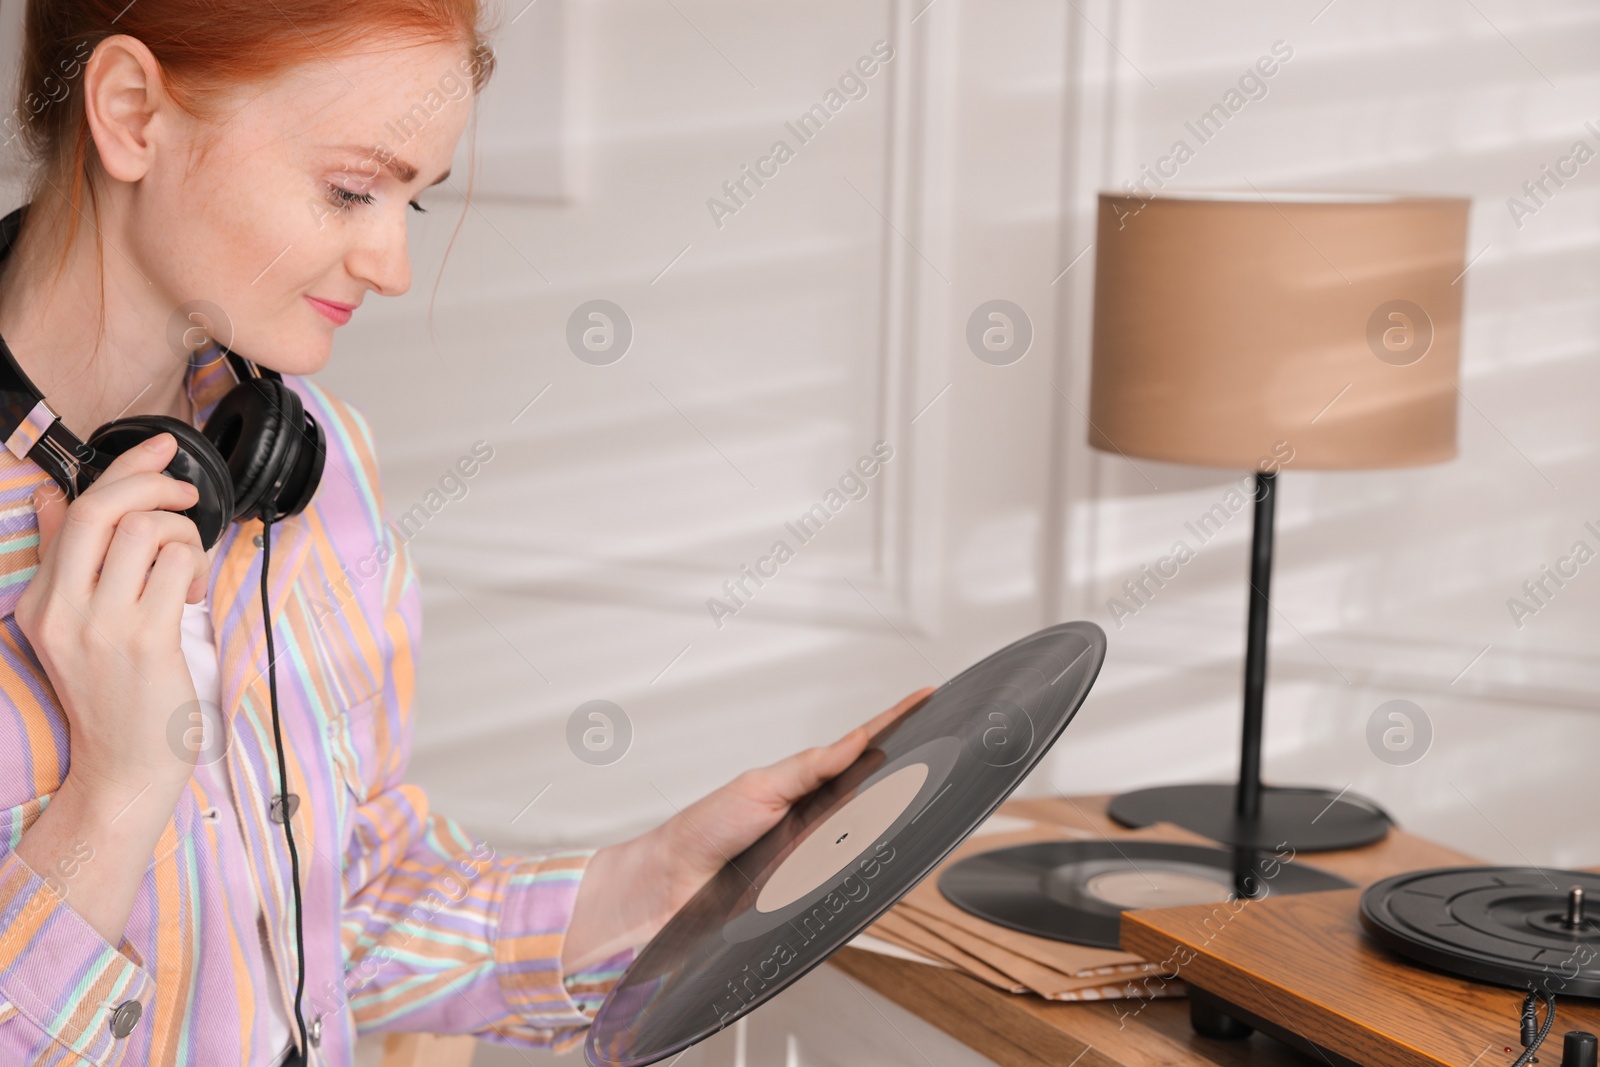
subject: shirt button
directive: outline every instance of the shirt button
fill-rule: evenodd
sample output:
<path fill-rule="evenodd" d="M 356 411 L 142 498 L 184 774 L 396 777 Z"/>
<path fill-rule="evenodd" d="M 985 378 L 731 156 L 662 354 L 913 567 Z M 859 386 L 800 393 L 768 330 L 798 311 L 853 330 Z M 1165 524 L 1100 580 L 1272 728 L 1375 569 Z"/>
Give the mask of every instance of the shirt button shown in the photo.
<path fill-rule="evenodd" d="M 119 1039 L 127 1037 L 135 1028 L 142 1015 L 142 1004 L 134 999 L 124 1002 L 114 1010 L 111 1021 L 111 1029 L 114 1037 Z"/>
<path fill-rule="evenodd" d="M 313 1019 L 308 1029 L 309 1040 L 312 1046 L 316 1047 L 320 1047 L 320 1039 L 322 1031 L 322 1017 L 320 1015 Z"/>
<path fill-rule="evenodd" d="M 287 818 L 292 818 L 299 807 L 299 798 L 297 794 L 290 793 L 286 795 L 287 805 L 287 817 L 285 813 L 285 795 L 274 795 L 269 809 L 269 816 L 274 823 L 283 824 Z"/>

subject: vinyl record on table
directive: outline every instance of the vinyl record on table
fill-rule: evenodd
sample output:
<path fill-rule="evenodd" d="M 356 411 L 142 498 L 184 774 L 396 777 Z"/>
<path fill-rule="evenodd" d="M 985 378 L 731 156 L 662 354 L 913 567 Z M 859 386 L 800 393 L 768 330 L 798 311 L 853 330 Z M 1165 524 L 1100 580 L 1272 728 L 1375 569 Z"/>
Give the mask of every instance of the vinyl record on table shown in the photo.
<path fill-rule="evenodd" d="M 938 886 L 945 899 L 968 913 L 1013 930 L 1055 940 L 1112 949 L 1119 948 L 1120 915 L 1125 910 L 1260 898 L 1279 893 L 1299 893 L 1351 887 L 1352 883 L 1271 850 L 1235 849 L 1142 840 L 1035 842 L 972 855 L 950 866 L 940 875 Z"/>
<path fill-rule="evenodd" d="M 1511 867 L 1457 867 L 1410 872 L 1377 882 L 1364 892 L 1361 902 L 1361 924 L 1376 941 L 1407 959 L 1462 977 L 1523 990 L 1538 988 L 1557 995 L 1600 997 L 1600 919 L 1588 912 L 1600 913 L 1600 875 L 1582 871 Z"/>
<path fill-rule="evenodd" d="M 784 989 L 858 934 L 923 878 L 1002 803 L 1056 740 L 1089 692 L 1105 655 L 1105 634 L 1090 621 L 1051 626 L 1003 648 L 938 687 L 923 703 L 878 734 L 850 768 L 796 804 L 775 828 L 729 862 L 643 949 L 603 1003 L 589 1031 L 585 1054 L 593 1067 L 635 1067 L 663 1060 L 720 1030 Z"/>

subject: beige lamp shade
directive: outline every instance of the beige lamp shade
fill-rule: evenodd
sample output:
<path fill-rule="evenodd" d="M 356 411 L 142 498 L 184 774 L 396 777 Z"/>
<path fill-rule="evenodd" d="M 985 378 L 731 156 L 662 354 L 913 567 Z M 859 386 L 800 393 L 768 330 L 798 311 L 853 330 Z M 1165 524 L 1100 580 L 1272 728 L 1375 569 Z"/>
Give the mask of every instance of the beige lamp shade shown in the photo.
<path fill-rule="evenodd" d="M 1355 469 L 1439 463 L 1456 455 L 1458 360 L 1468 208 L 1467 199 L 1370 195 L 1250 194 L 1100 195 L 1097 233 L 1089 441 L 1098 450 L 1172 462 L 1254 469 L 1292 449 L 1291 468 Z"/>

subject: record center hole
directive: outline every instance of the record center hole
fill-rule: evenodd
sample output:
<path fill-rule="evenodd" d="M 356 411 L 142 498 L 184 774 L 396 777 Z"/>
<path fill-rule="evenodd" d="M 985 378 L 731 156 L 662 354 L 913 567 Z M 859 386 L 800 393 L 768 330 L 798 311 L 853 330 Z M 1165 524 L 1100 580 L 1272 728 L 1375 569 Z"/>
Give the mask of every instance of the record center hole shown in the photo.
<path fill-rule="evenodd" d="M 910 763 L 890 772 L 851 798 L 820 823 L 816 825 L 771 872 L 757 897 L 756 912 L 769 913 L 791 905 L 833 881 L 892 826 L 915 801 L 929 775 L 930 768 L 925 762 Z M 848 853 L 839 847 L 848 836 L 857 836 L 857 842 Z"/>

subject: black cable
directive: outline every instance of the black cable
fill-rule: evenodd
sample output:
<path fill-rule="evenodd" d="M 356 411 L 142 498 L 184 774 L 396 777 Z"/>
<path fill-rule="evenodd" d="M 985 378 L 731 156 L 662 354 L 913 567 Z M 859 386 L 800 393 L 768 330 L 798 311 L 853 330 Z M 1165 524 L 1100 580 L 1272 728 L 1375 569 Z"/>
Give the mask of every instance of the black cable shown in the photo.
<path fill-rule="evenodd" d="M 1552 1028 L 1556 1017 L 1555 995 L 1547 991 L 1530 990 L 1524 1002 L 1521 1015 L 1523 1040 L 1527 1046 L 1511 1067 L 1523 1067 L 1535 1061 L 1536 1053 Z M 1536 1016 L 1536 999 L 1542 995 L 1545 1000 L 1546 1008 L 1545 1020 L 1529 1043 L 1529 1029 L 1532 1021 Z"/>
<path fill-rule="evenodd" d="M 261 588 L 263 619 L 265 631 L 272 722 L 278 767 L 282 821 L 291 862 L 291 879 L 295 918 L 296 964 L 297 975 L 293 1010 L 299 1037 L 299 1049 L 306 1062 L 310 1062 L 306 1029 L 301 1007 L 305 977 L 303 922 L 298 857 L 292 829 L 286 761 L 281 732 L 276 683 L 268 577 L 270 560 L 271 526 L 275 517 L 270 507 L 263 509 Z"/>
<path fill-rule="evenodd" d="M 1539 1022 L 1536 1009 L 1537 1003 L 1535 995 L 1531 991 L 1526 997 L 1522 1007 L 1519 1021 L 1520 1033 L 1520 1043 L 1524 1049 L 1534 1044 L 1538 1039 Z"/>

